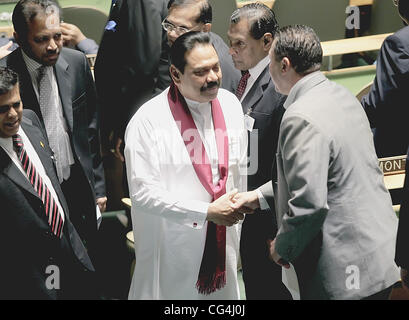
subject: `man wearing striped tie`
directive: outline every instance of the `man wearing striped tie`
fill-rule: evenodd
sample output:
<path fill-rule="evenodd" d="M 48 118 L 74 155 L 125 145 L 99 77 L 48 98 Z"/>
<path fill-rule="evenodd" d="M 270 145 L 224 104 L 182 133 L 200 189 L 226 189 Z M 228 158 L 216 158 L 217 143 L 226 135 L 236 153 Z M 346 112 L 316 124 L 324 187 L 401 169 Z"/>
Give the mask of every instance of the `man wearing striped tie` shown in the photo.
<path fill-rule="evenodd" d="M 2 257 L 0 268 L 0 299 L 88 299 L 95 298 L 93 280 L 94 268 L 76 230 L 70 221 L 68 208 L 56 174 L 54 161 L 47 137 L 35 113 L 30 110 L 23 111 L 17 73 L 7 68 L 0 68 L 0 236 L 0 250 Z"/>

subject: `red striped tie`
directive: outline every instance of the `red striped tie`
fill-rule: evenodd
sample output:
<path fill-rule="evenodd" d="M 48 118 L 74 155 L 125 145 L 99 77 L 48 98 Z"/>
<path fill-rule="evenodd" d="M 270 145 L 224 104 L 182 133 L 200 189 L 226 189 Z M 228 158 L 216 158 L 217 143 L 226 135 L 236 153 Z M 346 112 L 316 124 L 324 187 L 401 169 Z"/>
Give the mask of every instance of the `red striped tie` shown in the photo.
<path fill-rule="evenodd" d="M 64 222 L 60 213 L 58 206 L 53 197 L 47 186 L 43 181 L 41 177 L 38 173 L 34 165 L 31 161 L 26 152 L 21 136 L 17 134 L 13 136 L 13 144 L 19 158 L 30 182 L 44 204 L 46 216 L 48 217 L 48 222 L 53 232 L 57 237 L 61 238 L 63 226 Z"/>
<path fill-rule="evenodd" d="M 245 91 L 247 85 L 247 81 L 250 76 L 250 75 L 249 71 L 243 71 L 242 74 L 242 76 L 239 82 L 238 86 L 236 90 L 236 95 L 239 100 L 240 100 Z"/>

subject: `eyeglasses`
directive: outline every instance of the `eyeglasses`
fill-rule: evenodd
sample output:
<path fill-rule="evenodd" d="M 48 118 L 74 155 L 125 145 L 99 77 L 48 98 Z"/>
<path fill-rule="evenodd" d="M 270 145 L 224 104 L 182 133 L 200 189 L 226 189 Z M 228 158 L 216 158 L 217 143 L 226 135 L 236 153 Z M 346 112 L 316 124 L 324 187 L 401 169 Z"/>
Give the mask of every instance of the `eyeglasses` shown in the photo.
<path fill-rule="evenodd" d="M 195 29 L 200 26 L 196 26 L 191 29 L 188 29 L 184 27 L 176 26 L 171 23 L 165 19 L 165 20 L 162 21 L 162 26 L 165 31 L 170 32 L 175 31 L 178 35 L 182 35 L 183 34 L 191 31 L 195 31 Z"/>
<path fill-rule="evenodd" d="M 393 0 L 393 4 L 396 6 L 398 6 L 399 2 L 399 0 Z"/>

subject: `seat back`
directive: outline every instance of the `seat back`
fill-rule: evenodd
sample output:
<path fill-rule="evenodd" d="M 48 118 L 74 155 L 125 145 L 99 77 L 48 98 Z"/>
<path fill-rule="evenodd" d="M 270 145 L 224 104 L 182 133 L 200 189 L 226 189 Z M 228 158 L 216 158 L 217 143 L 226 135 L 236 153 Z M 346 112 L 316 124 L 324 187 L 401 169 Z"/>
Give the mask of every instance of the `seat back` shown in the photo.
<path fill-rule="evenodd" d="M 373 83 L 373 81 L 371 81 L 371 82 L 367 84 L 357 93 L 356 97 L 360 102 L 362 98 L 362 97 L 368 94 L 370 90 Z"/>
<path fill-rule="evenodd" d="M 83 33 L 86 37 L 94 40 L 98 44 L 100 43 L 104 29 L 108 18 L 107 14 L 100 10 L 93 7 L 80 6 L 62 7 L 63 17 L 63 21 L 69 23 L 76 25 Z"/>
<path fill-rule="evenodd" d="M 228 44 L 227 32 L 229 27 L 231 15 L 237 8 L 236 0 L 209 0 L 209 2 L 212 7 L 212 12 L 213 16 L 212 23 L 212 27 L 211 31 L 218 35 Z"/>
<path fill-rule="evenodd" d="M 393 4 L 392 0 L 375 0 L 372 7 L 371 18 L 371 25 L 369 30 L 370 34 L 377 34 L 395 32 L 404 26 L 402 20 L 399 15 L 397 7 Z"/>
<path fill-rule="evenodd" d="M 280 27 L 288 25 L 300 24 L 312 27 L 318 35 L 321 41 L 326 41 L 330 40 L 343 39 L 345 36 L 346 9 L 349 4 L 349 0 L 305 0 L 301 1 L 297 0 L 276 0 L 273 7 L 275 13 Z"/>

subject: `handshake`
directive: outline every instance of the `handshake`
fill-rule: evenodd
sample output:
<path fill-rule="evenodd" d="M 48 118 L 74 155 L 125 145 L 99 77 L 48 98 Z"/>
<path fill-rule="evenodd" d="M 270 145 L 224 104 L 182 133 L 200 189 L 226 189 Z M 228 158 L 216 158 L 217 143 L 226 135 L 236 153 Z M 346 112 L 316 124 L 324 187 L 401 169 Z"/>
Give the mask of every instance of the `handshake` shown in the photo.
<path fill-rule="evenodd" d="M 258 196 L 256 191 L 252 191 L 240 193 L 239 194 L 237 189 L 234 189 L 214 201 L 215 202 L 210 203 L 207 214 L 207 220 L 212 222 L 218 225 L 231 226 L 238 223 L 239 221 L 244 219 L 244 214 L 249 214 L 254 213 L 254 210 L 260 207 Z"/>

